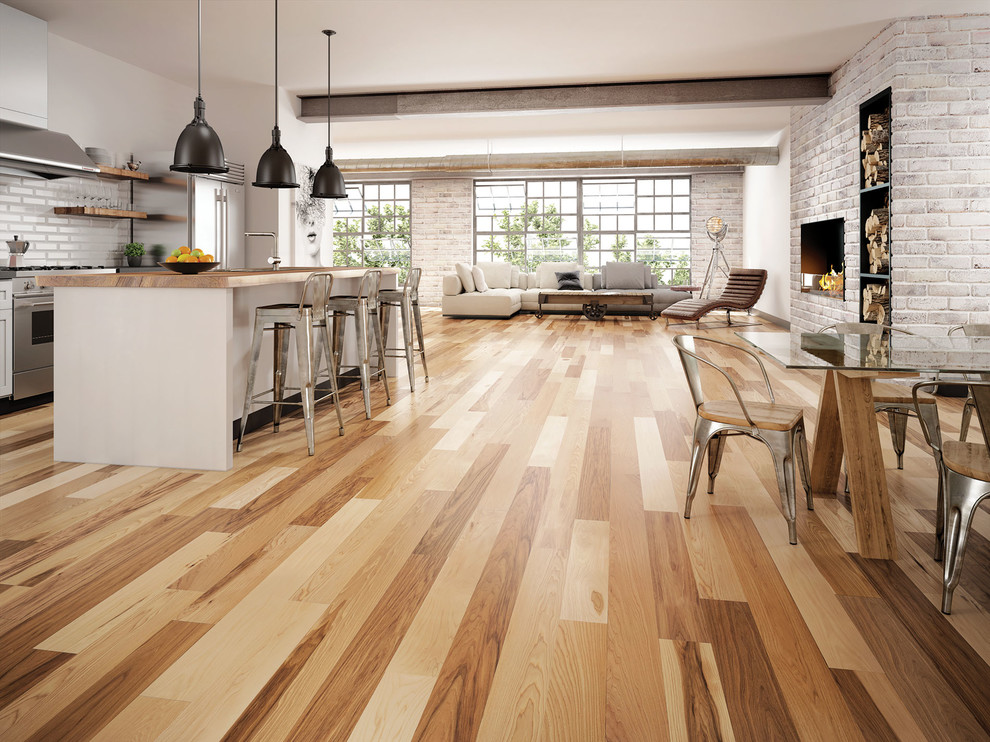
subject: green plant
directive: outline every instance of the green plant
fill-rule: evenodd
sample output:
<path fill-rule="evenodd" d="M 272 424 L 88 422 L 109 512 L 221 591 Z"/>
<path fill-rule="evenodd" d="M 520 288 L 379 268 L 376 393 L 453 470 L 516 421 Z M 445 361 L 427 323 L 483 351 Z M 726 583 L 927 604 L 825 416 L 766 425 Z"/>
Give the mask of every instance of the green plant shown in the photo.
<path fill-rule="evenodd" d="M 148 252 L 155 258 L 163 258 L 166 254 L 166 249 L 164 245 L 159 243 L 155 243 L 157 244 L 152 245 Z"/>
<path fill-rule="evenodd" d="M 124 245 L 124 255 L 127 257 L 139 257 L 145 254 L 144 244 L 139 242 L 132 242 Z"/>

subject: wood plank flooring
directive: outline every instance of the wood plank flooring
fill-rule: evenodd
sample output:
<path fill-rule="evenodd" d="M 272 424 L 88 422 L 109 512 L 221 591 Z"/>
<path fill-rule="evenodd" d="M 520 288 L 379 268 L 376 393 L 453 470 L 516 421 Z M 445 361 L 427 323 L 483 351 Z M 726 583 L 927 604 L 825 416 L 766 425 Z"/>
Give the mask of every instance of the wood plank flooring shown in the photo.
<path fill-rule="evenodd" d="M 978 511 L 952 617 L 940 614 L 941 566 L 932 560 L 935 471 L 915 420 L 910 422 L 903 472 L 896 470 L 885 419 L 880 429 L 900 558 L 891 563 L 857 555 L 849 498 L 818 497 L 813 513 L 798 505 L 798 546 L 788 544 L 770 453 L 758 441 L 730 438 L 712 496 L 703 476 L 690 521 L 682 518 L 694 412 L 671 336 L 693 331 L 733 340 L 733 328 L 664 327 L 645 318 L 517 317 L 510 320 L 448 320 L 425 312 L 431 379 L 411 394 L 402 369 L 390 408 L 376 389 L 371 420 L 365 420 L 359 390 L 347 388 L 343 438 L 329 409 L 318 408 L 316 456 L 308 457 L 299 416 L 248 436 L 229 473 L 53 462 L 51 409 L 48 405 L 0 417 L 0 740 L 262 740 L 383 742 L 737 740 L 990 740 L 990 512 Z M 785 370 L 766 360 L 778 402 L 803 406 L 813 431 L 821 375 Z M 752 393 L 763 382 L 728 354 L 719 357 Z M 960 401 L 945 401 L 944 435 L 958 435 Z"/>

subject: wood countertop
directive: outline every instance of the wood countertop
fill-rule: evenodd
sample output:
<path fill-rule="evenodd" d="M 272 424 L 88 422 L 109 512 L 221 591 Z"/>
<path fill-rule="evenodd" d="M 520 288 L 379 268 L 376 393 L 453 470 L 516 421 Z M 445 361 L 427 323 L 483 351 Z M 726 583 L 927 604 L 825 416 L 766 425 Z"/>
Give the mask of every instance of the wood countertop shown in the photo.
<path fill-rule="evenodd" d="M 36 275 L 36 282 L 39 286 L 62 287 L 117 288 L 121 287 L 138 288 L 216 288 L 225 289 L 299 282 L 304 281 L 309 274 L 318 271 L 333 271 L 336 277 L 343 279 L 360 278 L 367 269 L 348 267 L 294 268 L 290 267 L 278 270 L 238 271 L 208 271 L 198 274 L 179 274 L 168 271 L 136 272 L 121 274 L 104 273 L 57 275 Z M 398 274 L 398 268 L 381 268 L 383 274 Z"/>

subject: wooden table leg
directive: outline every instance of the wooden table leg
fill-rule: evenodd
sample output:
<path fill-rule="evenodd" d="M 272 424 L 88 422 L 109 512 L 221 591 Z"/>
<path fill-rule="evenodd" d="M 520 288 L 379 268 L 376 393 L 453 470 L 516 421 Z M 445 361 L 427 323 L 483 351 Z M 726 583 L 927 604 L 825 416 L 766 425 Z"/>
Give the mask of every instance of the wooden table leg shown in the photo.
<path fill-rule="evenodd" d="M 824 377 L 819 401 L 818 416 L 811 467 L 811 487 L 815 496 L 835 497 L 837 488 L 843 453 L 843 447 L 833 370 L 827 370 Z"/>
<path fill-rule="evenodd" d="M 834 377 L 836 398 L 850 484 L 850 497 L 859 553 L 867 558 L 896 559 L 896 547 L 892 515 L 889 500 L 876 416 L 874 409 L 870 376 L 837 372 Z"/>

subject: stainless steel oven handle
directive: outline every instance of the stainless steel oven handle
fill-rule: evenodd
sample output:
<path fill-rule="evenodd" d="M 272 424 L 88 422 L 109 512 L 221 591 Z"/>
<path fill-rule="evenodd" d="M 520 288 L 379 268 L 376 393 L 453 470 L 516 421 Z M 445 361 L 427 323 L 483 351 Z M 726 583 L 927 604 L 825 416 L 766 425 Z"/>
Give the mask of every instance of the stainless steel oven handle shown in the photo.
<path fill-rule="evenodd" d="M 54 306 L 54 300 L 32 301 L 14 296 L 14 308 L 32 308 L 48 306 Z"/>

